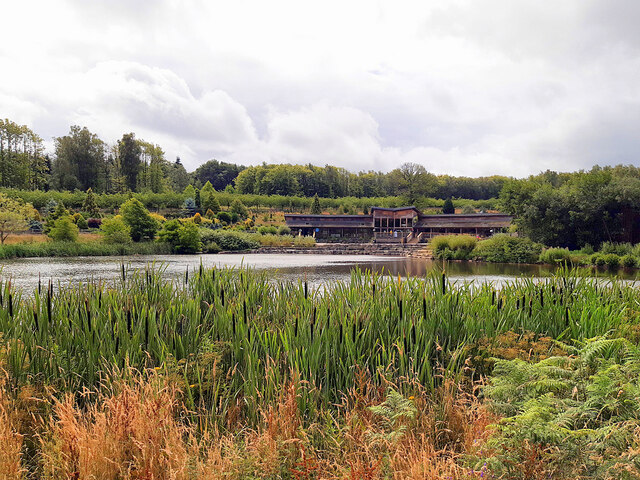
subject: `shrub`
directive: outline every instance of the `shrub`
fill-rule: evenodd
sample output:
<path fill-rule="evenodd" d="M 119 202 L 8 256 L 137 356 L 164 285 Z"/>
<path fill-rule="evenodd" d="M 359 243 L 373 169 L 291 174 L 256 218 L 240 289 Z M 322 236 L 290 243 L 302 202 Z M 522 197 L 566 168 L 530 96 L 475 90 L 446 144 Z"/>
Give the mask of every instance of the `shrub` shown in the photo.
<path fill-rule="evenodd" d="M 591 256 L 590 261 L 591 264 L 597 266 L 604 266 L 606 263 L 603 255 L 599 253 L 596 253 Z"/>
<path fill-rule="evenodd" d="M 224 224 L 229 224 L 233 221 L 231 215 L 227 212 L 225 211 L 221 211 L 216 214 L 216 218 L 221 222 L 226 223 Z"/>
<path fill-rule="evenodd" d="M 217 243 L 212 241 L 213 242 L 203 243 L 203 251 L 204 253 L 213 254 L 219 253 L 222 249 L 220 247 Z"/>
<path fill-rule="evenodd" d="M 303 248 L 314 247 L 316 244 L 316 240 L 314 237 L 310 236 L 295 236 L 293 242 L 294 246 L 297 247 Z"/>
<path fill-rule="evenodd" d="M 186 222 L 182 223 L 178 220 L 172 220 L 165 223 L 158 234 L 158 241 L 167 243 L 172 246 L 172 251 L 179 253 L 196 253 L 202 247 L 200 231 L 195 223 L 191 222 Z"/>
<path fill-rule="evenodd" d="M 80 230 L 84 230 L 88 229 L 88 223 L 87 221 L 81 213 L 75 213 L 73 216 L 73 220 L 74 222 Z"/>
<path fill-rule="evenodd" d="M 277 227 L 273 226 L 260 226 L 256 231 L 262 235 L 274 235 L 278 234 L 278 231 Z"/>
<path fill-rule="evenodd" d="M 213 230 L 209 236 L 208 234 L 208 241 L 213 241 L 223 250 L 233 251 L 253 249 L 258 248 L 260 245 L 250 234 L 228 230 Z"/>
<path fill-rule="evenodd" d="M 595 251 L 592 245 L 588 243 L 587 243 L 578 251 L 581 253 L 588 255 L 592 255 Z"/>
<path fill-rule="evenodd" d="M 615 269 L 619 267 L 620 263 L 620 256 L 616 254 L 612 253 L 603 256 L 604 263 L 608 266 L 607 267 L 611 269 Z"/>
<path fill-rule="evenodd" d="M 248 215 L 248 210 L 246 206 L 238 199 L 234 199 L 231 204 L 230 209 L 233 215 L 234 212 L 238 217 L 242 218 L 246 218 Z"/>
<path fill-rule="evenodd" d="M 291 229 L 285 225 L 278 227 L 277 232 L 278 235 L 290 235 L 291 233 Z"/>
<path fill-rule="evenodd" d="M 143 239 L 153 239 L 158 228 L 158 224 L 139 200 L 132 198 L 123 204 L 120 210 L 123 220 L 130 228 L 130 232 L 132 240 L 137 242 Z"/>
<path fill-rule="evenodd" d="M 542 263 L 550 264 L 552 265 L 565 263 L 570 264 L 571 262 L 571 254 L 568 249 L 564 248 L 548 248 L 541 253 L 539 260 Z"/>
<path fill-rule="evenodd" d="M 109 244 L 125 244 L 131 242 L 130 227 L 123 221 L 122 216 L 119 215 L 114 217 L 105 219 L 100 226 L 100 232 L 103 237 L 103 242 Z"/>
<path fill-rule="evenodd" d="M 476 238 L 469 235 L 449 235 L 435 237 L 431 240 L 431 244 L 435 258 L 446 259 L 468 259 L 475 247 L 477 242 Z"/>
<path fill-rule="evenodd" d="M 633 255 L 627 254 L 621 258 L 621 262 L 624 267 L 630 268 L 634 268 L 637 266 L 637 262 L 635 257 Z"/>
<path fill-rule="evenodd" d="M 73 223 L 72 218 L 68 215 L 60 217 L 56 220 L 48 235 L 55 241 L 60 242 L 64 241 L 73 242 L 77 241 L 78 237 L 78 227 Z"/>
<path fill-rule="evenodd" d="M 619 256 L 622 256 L 633 253 L 633 246 L 629 243 L 603 242 L 600 248 L 600 253 L 605 255 L 608 254 L 615 254 Z"/>
<path fill-rule="evenodd" d="M 542 245 L 534 242 L 525 237 L 513 237 L 506 234 L 499 234 L 487 239 L 479 242 L 472 253 L 472 257 L 481 260 L 489 262 L 506 263 L 536 263 L 542 251 Z"/>
<path fill-rule="evenodd" d="M 442 208 L 442 213 L 445 214 L 454 214 L 455 212 L 455 208 L 452 200 L 451 197 L 450 197 L 445 200 L 445 201 Z"/>
<path fill-rule="evenodd" d="M 166 222 L 166 218 L 164 216 L 154 212 L 150 212 L 149 214 L 157 223 L 159 225 L 164 224 L 162 223 Z"/>

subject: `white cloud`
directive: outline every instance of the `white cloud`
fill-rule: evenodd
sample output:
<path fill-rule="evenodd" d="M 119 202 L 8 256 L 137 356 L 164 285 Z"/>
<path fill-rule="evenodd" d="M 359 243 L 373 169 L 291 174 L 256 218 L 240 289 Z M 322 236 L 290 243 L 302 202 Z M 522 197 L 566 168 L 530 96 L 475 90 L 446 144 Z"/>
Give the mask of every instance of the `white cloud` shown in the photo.
<path fill-rule="evenodd" d="M 634 0 L 568 0 L 551 4 L 534 0 L 379 1 L 326 2 L 313 3 L 290 0 L 221 2 L 190 1 L 42 2 L 12 2 L 3 9 L 4 22 L 0 34 L 0 61 L 5 70 L 0 77 L 0 115 L 30 125 L 46 139 L 65 134 L 70 124 L 81 123 L 111 143 L 128 131 L 162 145 L 170 159 L 179 154 L 190 169 L 211 158 L 247 164 L 260 162 L 331 163 L 351 169 L 391 169 L 407 160 L 423 163 L 433 172 L 470 175 L 491 174 L 525 175 L 549 168 L 560 170 L 589 167 L 595 163 L 638 163 L 635 127 L 640 109 L 640 35 L 634 21 L 640 8 Z"/>

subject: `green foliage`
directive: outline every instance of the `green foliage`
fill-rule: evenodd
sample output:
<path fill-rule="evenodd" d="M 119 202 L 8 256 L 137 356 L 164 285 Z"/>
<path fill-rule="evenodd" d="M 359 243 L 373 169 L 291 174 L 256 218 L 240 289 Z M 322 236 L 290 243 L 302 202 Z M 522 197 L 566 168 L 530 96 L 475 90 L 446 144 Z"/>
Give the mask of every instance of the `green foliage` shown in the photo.
<path fill-rule="evenodd" d="M 27 230 L 29 220 L 33 219 L 36 213 L 32 206 L 19 201 L 0 193 L 0 244 L 3 244 L 9 234 L 21 232 Z"/>
<path fill-rule="evenodd" d="M 247 207 L 237 198 L 232 201 L 230 208 L 231 212 L 236 214 L 239 218 L 243 219 L 247 217 L 249 213 Z"/>
<path fill-rule="evenodd" d="M 633 254 L 633 245 L 629 243 L 619 243 L 606 241 L 602 243 L 598 252 L 604 255 L 610 254 L 614 254 L 620 256 L 628 255 Z"/>
<path fill-rule="evenodd" d="M 278 235 L 289 235 L 291 234 L 291 230 L 288 226 L 284 225 L 282 225 L 278 227 L 277 232 Z"/>
<path fill-rule="evenodd" d="M 124 222 L 130 229 L 130 234 L 133 241 L 136 242 L 147 239 L 151 240 L 154 239 L 158 226 L 157 222 L 151 216 L 148 211 L 138 199 L 132 198 L 123 204 L 119 210 Z"/>
<path fill-rule="evenodd" d="M 608 268 L 613 269 L 615 269 L 619 267 L 620 263 L 620 258 L 617 254 L 613 253 L 609 253 L 602 256 L 603 259 Z"/>
<path fill-rule="evenodd" d="M 316 239 L 314 237 L 310 236 L 294 236 L 293 241 L 294 247 L 303 248 L 308 248 L 315 247 L 316 243 Z"/>
<path fill-rule="evenodd" d="M 430 243 L 435 257 L 441 259 L 452 260 L 450 259 L 462 260 L 469 259 L 476 245 L 477 241 L 475 237 L 468 235 L 448 235 L 444 236 L 437 236 L 432 239 Z"/>
<path fill-rule="evenodd" d="M 232 218 L 230 214 L 225 211 L 221 211 L 216 214 L 216 218 L 221 222 L 225 224 L 231 224 L 232 222 Z"/>
<path fill-rule="evenodd" d="M 313 204 L 312 202 L 310 213 L 313 215 L 318 215 L 322 213 L 322 207 L 321 209 L 319 198 L 317 194 L 315 194 L 313 198 Z"/>
<path fill-rule="evenodd" d="M 543 251 L 540 255 L 539 262 L 553 265 L 564 264 L 571 264 L 572 259 L 570 251 L 568 249 L 558 248 L 548 248 Z"/>
<path fill-rule="evenodd" d="M 257 228 L 257 232 L 262 235 L 270 234 L 273 235 L 278 234 L 278 228 L 274 226 L 271 225 L 267 226 L 261 226 Z"/>
<path fill-rule="evenodd" d="M 80 242 L 66 242 L 61 242 L 21 243 L 20 244 L 0 245 L 0 259 L 39 257 L 68 257 L 91 256 L 115 256 L 138 255 L 165 255 L 170 253 L 170 249 L 168 245 L 151 242 L 133 243 L 108 244 L 101 242 L 92 242 L 88 243 Z"/>
<path fill-rule="evenodd" d="M 415 418 L 417 414 L 417 410 L 411 401 L 403 397 L 400 393 L 393 389 L 390 389 L 384 402 L 379 405 L 369 407 L 369 409 L 374 415 L 380 419 L 382 433 L 374 433 L 371 435 L 374 439 L 378 438 L 393 443 L 400 441 L 404 435 L 407 429 L 407 424 Z"/>
<path fill-rule="evenodd" d="M 104 219 L 101 224 L 100 228 L 100 232 L 103 237 L 103 241 L 108 244 L 126 244 L 131 242 L 130 227 L 124 222 L 122 217 L 118 215 L 114 217 Z"/>
<path fill-rule="evenodd" d="M 623 256 L 620 260 L 622 265 L 627 268 L 634 268 L 638 266 L 637 258 L 632 255 L 628 254 Z"/>
<path fill-rule="evenodd" d="M 215 242 L 222 250 L 233 251 L 253 249 L 257 248 L 261 245 L 249 234 L 241 232 L 229 230 L 215 230 L 208 236 L 207 240 L 211 242 Z"/>
<path fill-rule="evenodd" d="M 449 196 L 445 201 L 443 206 L 442 209 L 442 213 L 445 214 L 454 214 L 455 212 L 455 208 L 452 200 Z"/>
<path fill-rule="evenodd" d="M 490 443 L 499 452 L 491 463 L 500 466 L 505 478 L 521 478 L 513 468 L 528 461 L 519 447 L 524 444 L 537 445 L 541 451 L 550 451 L 546 465 L 554 470 L 557 478 L 567 478 L 579 474 L 579 478 L 632 478 L 621 476 L 623 472 L 640 467 L 639 458 L 628 447 L 637 443 L 637 430 L 640 426 L 640 385 L 638 381 L 640 370 L 640 349 L 623 338 L 588 341 L 571 356 L 552 357 L 533 364 L 522 360 L 497 360 L 489 386 L 483 390 L 495 410 L 505 417 L 498 426 L 498 434 Z"/>
<path fill-rule="evenodd" d="M 86 196 L 82 206 L 82 210 L 88 213 L 90 216 L 95 217 L 99 215 L 99 208 L 96 201 L 96 196 L 90 187 L 86 192 Z"/>
<path fill-rule="evenodd" d="M 175 253 L 195 253 L 201 250 L 202 247 L 200 231 L 197 225 L 193 222 L 189 221 L 184 223 L 177 220 L 170 220 L 164 224 L 162 228 L 158 233 L 158 241 L 168 243 L 172 248 Z"/>
<path fill-rule="evenodd" d="M 537 262 L 542 250 L 542 245 L 532 242 L 529 238 L 523 237 L 515 237 L 505 234 L 499 234 L 478 243 L 472 254 L 473 258 L 484 261 L 502 263 L 533 263 Z"/>
<path fill-rule="evenodd" d="M 473 206 L 469 204 L 466 204 L 462 207 L 461 212 L 463 214 L 475 214 L 476 212 L 475 208 L 473 208 Z"/>
<path fill-rule="evenodd" d="M 636 207 L 640 201 L 640 176 L 637 168 L 632 166 L 600 167 L 596 166 L 587 172 L 583 171 L 563 174 L 548 171 L 525 180 L 510 180 L 506 182 L 500 194 L 500 208 L 507 213 L 515 215 L 519 231 L 535 241 L 551 246 L 559 246 L 574 249 L 579 248 L 587 243 L 599 244 L 605 241 L 629 238 L 624 226 L 633 221 Z M 607 253 L 626 254 L 630 252 L 613 251 Z"/>
<path fill-rule="evenodd" d="M 58 242 L 75 242 L 78 238 L 78 227 L 74 224 L 71 216 L 65 215 L 54 221 L 53 228 L 48 232 L 49 237 Z"/>

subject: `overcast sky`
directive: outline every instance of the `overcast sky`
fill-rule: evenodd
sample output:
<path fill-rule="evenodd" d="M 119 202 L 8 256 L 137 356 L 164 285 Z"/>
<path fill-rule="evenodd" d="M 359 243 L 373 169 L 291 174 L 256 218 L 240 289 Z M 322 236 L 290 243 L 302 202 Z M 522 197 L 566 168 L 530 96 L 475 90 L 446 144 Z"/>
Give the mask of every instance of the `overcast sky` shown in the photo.
<path fill-rule="evenodd" d="M 262 162 L 332 164 L 353 170 L 389 170 L 407 161 L 421 163 L 431 172 L 473 176 L 496 174 L 523 176 L 549 169 L 565 171 L 607 164 L 640 164 L 640 0 L 461 0 L 423 1 L 323 0 L 141 1 L 130 0 L 94 1 L 20 0 L 3 4 L 0 34 L 0 115 L 33 128 L 51 147 L 53 137 L 66 134 L 71 124 L 86 126 L 110 144 L 131 130 L 140 138 L 162 145 L 170 161 L 179 155 L 189 171 L 211 158 L 248 165 Z"/>

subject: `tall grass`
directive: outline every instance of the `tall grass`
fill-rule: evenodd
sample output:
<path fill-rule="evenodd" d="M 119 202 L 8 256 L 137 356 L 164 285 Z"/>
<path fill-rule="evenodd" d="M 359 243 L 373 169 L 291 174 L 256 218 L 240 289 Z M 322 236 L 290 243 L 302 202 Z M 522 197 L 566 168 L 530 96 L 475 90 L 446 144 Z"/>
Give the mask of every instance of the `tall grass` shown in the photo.
<path fill-rule="evenodd" d="M 31 257 L 60 257 L 83 256 L 113 256 L 138 254 L 143 255 L 166 254 L 170 253 L 170 248 L 168 244 L 149 242 L 125 244 L 107 244 L 100 242 L 43 242 L 41 243 L 32 243 L 10 244 L 0 245 L 0 259 Z"/>
<path fill-rule="evenodd" d="M 537 333 L 568 341 L 616 332 L 624 336 L 631 328 L 638 310 L 635 288 L 615 281 L 600 285 L 588 278 L 580 278 L 565 270 L 541 284 L 529 278 L 507 283 L 498 291 L 490 285 L 452 284 L 444 274 L 398 280 L 354 269 L 349 282 L 339 282 L 330 287 L 312 288 L 304 282 L 275 282 L 265 273 L 242 269 L 203 269 L 187 273 L 181 281 L 164 280 L 158 268 L 132 272 L 123 267 L 121 278 L 112 284 L 94 282 L 66 287 L 40 285 L 29 297 L 14 289 L 8 280 L 0 283 L 0 327 L 10 374 L 16 383 L 36 383 L 71 392 L 98 386 L 102 375 L 114 367 L 156 368 L 183 383 L 190 406 L 206 406 L 214 422 L 225 423 L 230 415 L 238 414 L 257 421 L 260 405 L 273 400 L 293 371 L 306 386 L 300 393 L 299 406 L 306 413 L 337 403 L 356 382 L 359 368 L 371 376 L 373 382 L 381 385 L 405 377 L 434 392 L 441 380 L 440 369 L 449 376 L 458 376 L 464 364 L 464 347 L 476 340 L 509 331 Z"/>

